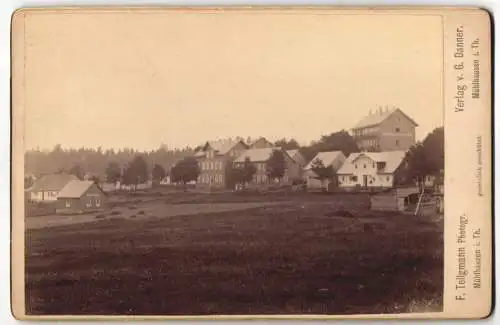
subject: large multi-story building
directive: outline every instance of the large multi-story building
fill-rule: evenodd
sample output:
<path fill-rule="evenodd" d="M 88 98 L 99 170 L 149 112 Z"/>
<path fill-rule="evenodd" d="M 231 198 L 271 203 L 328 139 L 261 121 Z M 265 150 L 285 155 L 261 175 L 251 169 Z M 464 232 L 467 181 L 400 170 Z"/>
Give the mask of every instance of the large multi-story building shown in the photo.
<path fill-rule="evenodd" d="M 415 128 L 419 125 L 399 108 L 387 109 L 380 108 L 374 112 L 370 111 L 368 115 L 360 120 L 352 130 L 352 134 L 360 150 L 365 151 L 397 151 L 406 150 L 415 144 Z"/>
<path fill-rule="evenodd" d="M 272 147 L 251 148 L 245 151 L 238 157 L 234 161 L 235 166 L 242 166 L 247 159 L 256 167 L 256 171 L 253 177 L 252 183 L 255 185 L 268 184 L 274 180 L 269 179 L 267 168 L 267 164 L 274 151 L 278 151 L 281 152 L 284 158 L 285 166 L 283 176 L 280 181 L 285 184 L 292 182 L 292 181 L 300 179 L 302 166 L 290 156 L 288 152 L 279 147 Z"/>
<path fill-rule="evenodd" d="M 241 140 L 220 140 L 218 141 L 208 141 L 195 155 L 198 161 L 200 169 L 200 173 L 198 177 L 197 185 L 201 187 L 214 187 L 222 188 L 227 186 L 227 179 L 226 177 L 228 164 L 232 164 L 233 160 L 239 156 L 244 151 L 249 147 Z"/>

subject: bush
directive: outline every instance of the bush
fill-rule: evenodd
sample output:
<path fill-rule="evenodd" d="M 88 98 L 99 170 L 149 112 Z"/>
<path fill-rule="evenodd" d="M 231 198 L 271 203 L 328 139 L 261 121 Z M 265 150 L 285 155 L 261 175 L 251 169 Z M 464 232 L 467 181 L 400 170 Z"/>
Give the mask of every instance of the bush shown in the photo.
<path fill-rule="evenodd" d="M 111 211 L 110 215 L 121 215 L 121 211 L 118 211 L 114 210 L 116 211 Z"/>
<path fill-rule="evenodd" d="M 143 215 L 146 213 L 142 210 L 141 209 L 138 213 L 138 215 Z"/>
<path fill-rule="evenodd" d="M 102 214 L 99 214 L 94 217 L 97 219 L 101 219 L 106 217 L 106 216 Z"/>

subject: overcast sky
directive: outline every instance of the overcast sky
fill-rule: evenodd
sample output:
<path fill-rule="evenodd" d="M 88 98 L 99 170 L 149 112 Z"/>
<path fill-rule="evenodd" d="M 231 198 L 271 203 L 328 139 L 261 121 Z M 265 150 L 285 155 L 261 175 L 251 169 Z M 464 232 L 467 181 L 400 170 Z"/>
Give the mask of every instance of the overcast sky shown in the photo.
<path fill-rule="evenodd" d="M 293 137 L 303 144 L 316 139 L 322 135 L 351 127 L 377 105 L 397 106 L 419 123 L 416 138 L 420 139 L 436 127 L 443 125 L 442 102 L 442 39 L 440 18 L 436 16 L 382 15 L 344 15 L 318 14 L 224 12 L 120 13 L 105 12 L 96 14 L 80 13 L 60 15 L 49 13 L 32 14 L 25 20 L 26 62 L 26 122 L 25 139 L 27 148 L 51 148 L 58 143 L 65 147 L 87 147 L 153 149 L 164 143 L 171 147 L 195 146 L 207 140 L 233 136 L 264 136 L 272 140 L 283 137 Z"/>

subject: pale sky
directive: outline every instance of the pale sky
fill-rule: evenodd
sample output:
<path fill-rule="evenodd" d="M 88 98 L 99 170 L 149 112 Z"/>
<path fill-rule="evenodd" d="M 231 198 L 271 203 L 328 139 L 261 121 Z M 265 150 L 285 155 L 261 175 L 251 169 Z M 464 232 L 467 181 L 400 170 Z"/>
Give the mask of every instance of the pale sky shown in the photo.
<path fill-rule="evenodd" d="M 202 13 L 177 11 L 172 13 L 160 12 L 114 12 L 61 14 L 45 13 L 31 14 L 26 18 L 25 89 L 26 116 L 25 143 L 27 148 L 51 148 L 58 143 L 65 147 L 86 147 L 156 149 L 162 142 L 171 147 L 195 146 L 207 140 L 232 136 L 264 136 L 271 140 L 293 137 L 303 144 L 317 139 L 322 135 L 350 128 L 372 108 L 381 105 L 398 106 L 418 123 L 417 138 L 421 139 L 436 127 L 443 125 L 442 88 L 442 37 L 440 16 L 373 14 L 344 15 L 291 13 L 206 12 Z"/>

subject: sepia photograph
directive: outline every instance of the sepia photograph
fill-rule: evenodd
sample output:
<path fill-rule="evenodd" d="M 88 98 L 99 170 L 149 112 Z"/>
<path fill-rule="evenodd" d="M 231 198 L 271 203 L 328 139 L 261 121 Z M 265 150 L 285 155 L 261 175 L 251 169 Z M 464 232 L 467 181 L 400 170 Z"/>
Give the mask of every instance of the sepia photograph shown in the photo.
<path fill-rule="evenodd" d="M 22 220 L 23 302 L 25 316 L 60 315 L 198 316 L 215 315 L 368 315 L 443 312 L 445 283 L 445 141 L 445 38 L 442 15 L 405 12 L 293 10 L 228 10 L 204 8 L 188 10 L 20 10 L 13 18 L 13 41 L 17 39 L 22 70 L 22 96 L 18 128 L 23 147 L 18 146 L 24 184 L 17 185 L 24 198 L 18 219 Z"/>

